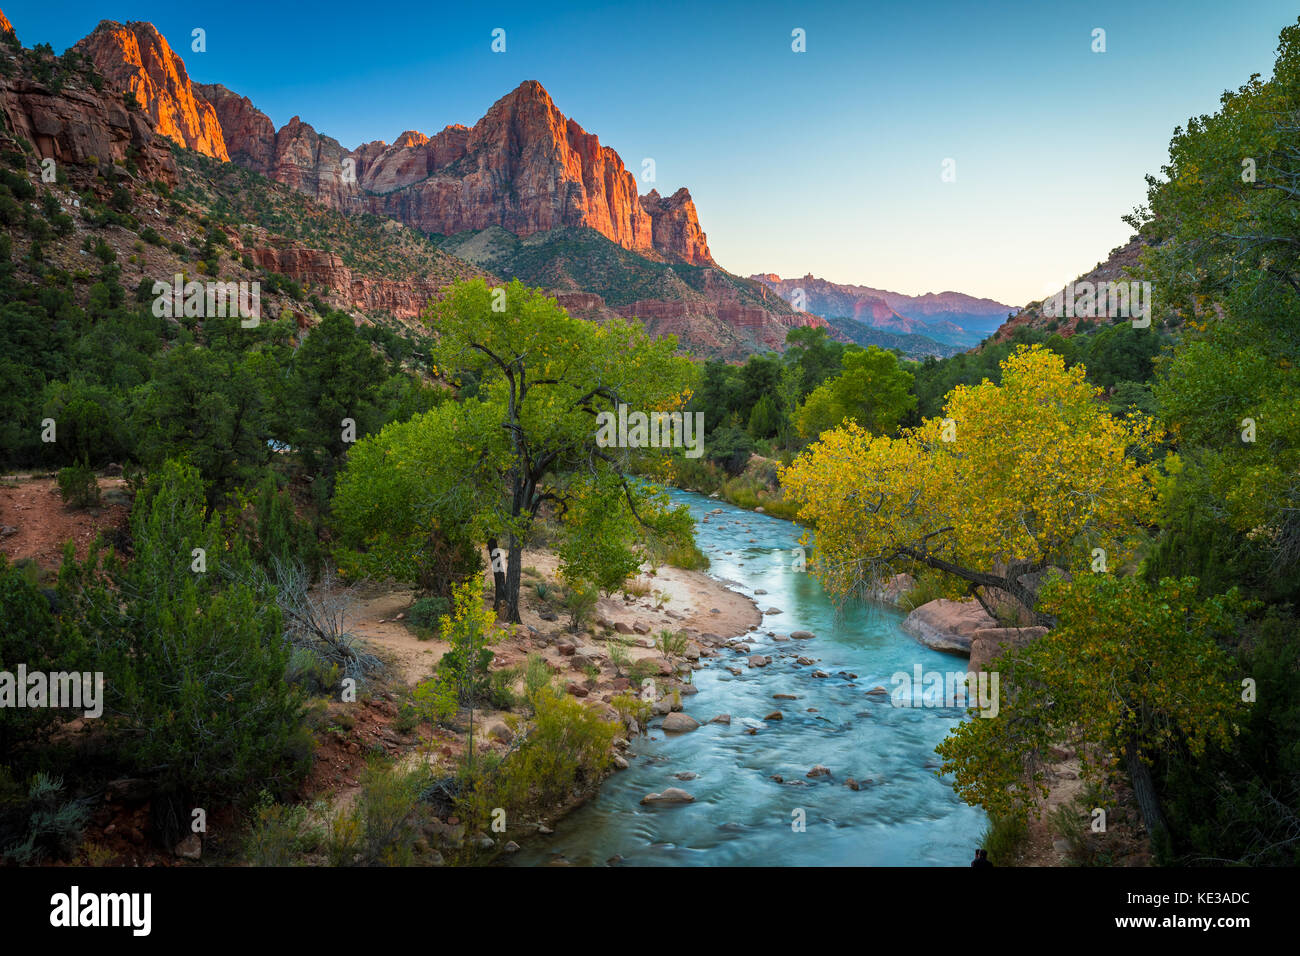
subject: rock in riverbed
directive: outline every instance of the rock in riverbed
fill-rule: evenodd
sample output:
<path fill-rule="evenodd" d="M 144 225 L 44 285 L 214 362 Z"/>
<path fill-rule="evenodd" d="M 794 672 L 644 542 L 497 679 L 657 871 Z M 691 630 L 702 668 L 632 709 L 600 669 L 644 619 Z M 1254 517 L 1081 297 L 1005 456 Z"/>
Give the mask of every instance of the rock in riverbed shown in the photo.
<path fill-rule="evenodd" d="M 662 728 L 665 732 L 676 733 L 689 732 L 699 727 L 698 721 L 686 714 L 679 712 L 668 713 L 662 723 Z"/>
<path fill-rule="evenodd" d="M 956 601 L 945 599 L 938 599 L 922 605 L 911 612 L 903 622 L 902 628 L 926 646 L 939 651 L 969 655 L 975 631 L 998 627 L 998 622 L 991 617 L 976 600 Z"/>
<path fill-rule="evenodd" d="M 695 801 L 694 796 L 679 788 L 668 788 L 660 793 L 651 793 L 642 798 L 640 804 L 664 804 L 687 803 Z"/>

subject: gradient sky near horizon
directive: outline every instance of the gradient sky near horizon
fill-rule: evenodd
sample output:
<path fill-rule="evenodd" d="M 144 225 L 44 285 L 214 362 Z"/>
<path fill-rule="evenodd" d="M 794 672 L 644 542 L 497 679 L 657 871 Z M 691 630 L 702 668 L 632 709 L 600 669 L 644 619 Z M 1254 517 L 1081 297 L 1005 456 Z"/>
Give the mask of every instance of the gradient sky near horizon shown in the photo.
<path fill-rule="evenodd" d="M 1159 173 L 1174 127 L 1217 108 L 1221 92 L 1272 71 L 1278 32 L 1297 18 L 1294 2 L 1263 0 L 1237 5 L 1188 0 L 1143 2 L 837 3 L 696 2 L 459 4 L 388 2 L 378 7 L 334 3 L 168 2 L 157 0 L 0 1 L 25 46 L 47 41 L 59 53 L 104 20 L 150 20 L 184 59 L 194 81 L 218 82 L 248 97 L 280 127 L 295 115 L 349 147 L 416 129 L 431 134 L 452 123 L 474 124 L 494 101 L 527 79 L 540 80 L 561 110 L 618 152 L 635 176 L 646 157 L 654 158 L 659 192 L 690 188 L 715 259 L 733 273 L 820 277 L 912 294 L 956 290 L 1018 305 L 1054 290 L 1098 262 L 1132 233 L 1119 217 L 1145 199 L 1144 173 Z M 490 51 L 492 29 L 506 29 L 506 53 Z M 206 29 L 207 52 L 190 51 L 194 27 Z M 791 30 L 806 30 L 806 53 L 791 52 Z M 1092 30 L 1106 30 L 1106 53 L 1092 53 Z M 941 181 L 942 163 L 955 159 L 955 182 Z"/>

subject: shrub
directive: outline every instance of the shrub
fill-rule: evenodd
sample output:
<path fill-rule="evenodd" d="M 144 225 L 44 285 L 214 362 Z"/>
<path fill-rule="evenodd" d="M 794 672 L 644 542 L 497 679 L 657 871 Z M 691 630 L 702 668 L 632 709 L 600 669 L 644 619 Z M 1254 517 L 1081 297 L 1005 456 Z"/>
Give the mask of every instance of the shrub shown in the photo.
<path fill-rule="evenodd" d="M 496 764 L 485 759 L 473 774 L 469 774 L 457 804 L 458 814 L 467 822 L 470 832 L 487 828 L 495 808 L 505 809 L 508 819 L 527 818 L 568 799 L 575 790 L 596 783 L 609 763 L 611 746 L 619 728 L 573 698 L 550 689 L 543 689 L 532 698 L 534 718 L 522 744 Z"/>
<path fill-rule="evenodd" d="M 86 801 L 66 799 L 63 794 L 63 781 L 39 771 L 33 778 L 27 794 L 25 832 L 22 838 L 4 849 L 5 858 L 18 865 L 39 864 L 46 861 L 70 858 L 81 843 L 84 830 L 91 812 Z"/>
<path fill-rule="evenodd" d="M 321 559 L 318 537 L 309 523 L 297 518 L 290 496 L 279 489 L 275 473 L 268 471 L 258 486 L 252 500 L 256 534 L 253 554 L 264 567 L 269 567 L 273 559 L 283 563 L 299 562 L 314 576 L 319 572 Z"/>
<path fill-rule="evenodd" d="M 286 683 L 300 687 L 309 694 L 323 694 L 331 692 L 340 685 L 340 669 L 338 664 L 325 661 L 317 653 L 306 647 L 299 646 L 294 648 L 286 669 Z"/>
<path fill-rule="evenodd" d="M 638 686 L 645 680 L 654 676 L 657 672 L 657 666 L 648 659 L 643 658 L 633 662 L 629 668 L 627 675 L 632 684 Z"/>
<path fill-rule="evenodd" d="M 79 509 L 98 507 L 101 502 L 100 490 L 93 470 L 87 464 L 77 464 L 59 470 L 58 483 L 60 495 L 68 506 Z"/>
<path fill-rule="evenodd" d="M 428 782 L 427 772 L 421 768 L 406 770 L 384 764 L 377 759 L 369 762 L 362 776 L 361 789 L 351 807 L 339 813 L 332 819 L 326 839 L 327 853 L 331 866 L 410 865 L 414 860 L 416 842 L 430 811 L 420 798 Z"/>
<path fill-rule="evenodd" d="M 262 790 L 244 846 L 244 851 L 250 865 L 276 867 L 301 865 L 303 856 L 316 850 L 321 846 L 324 836 L 320 828 L 309 826 L 308 808 L 301 805 L 288 805 L 276 803 L 268 792 Z"/>
<path fill-rule="evenodd" d="M 81 669 L 86 648 L 75 631 L 61 626 L 51 612 L 50 602 L 39 586 L 39 579 L 33 565 L 10 564 L 4 555 L 0 554 L 0 659 L 0 670 L 13 672 L 19 663 L 25 663 L 29 671 L 73 671 Z M 38 743 L 45 732 L 59 721 L 80 715 L 53 708 L 30 708 L 2 707 L 0 711 L 0 752 L 6 762 L 12 762 L 20 744 Z"/>
<path fill-rule="evenodd" d="M 537 694 L 551 686 L 553 675 L 549 665 L 540 653 L 532 652 L 526 658 L 524 674 L 525 694 L 530 703 Z"/>
<path fill-rule="evenodd" d="M 58 442 L 45 447 L 59 464 L 71 464 L 81 462 L 88 465 L 120 460 L 126 450 L 124 414 L 120 393 L 110 388 L 77 380 L 52 383 L 45 389 L 43 406 L 44 416 L 56 419 L 58 431 Z"/>
<path fill-rule="evenodd" d="M 610 641 L 607 646 L 610 660 L 618 677 L 624 676 L 631 664 L 630 653 L 622 643 L 617 641 Z"/>
<path fill-rule="evenodd" d="M 634 723 L 640 729 L 644 729 L 651 715 L 652 706 L 650 702 L 637 695 L 629 693 L 614 695 L 610 702 L 618 713 L 625 727 L 630 729 Z"/>
<path fill-rule="evenodd" d="M 411 607 L 407 613 L 407 622 L 414 628 L 436 631 L 440 628 L 442 619 L 450 614 L 451 604 L 446 597 L 431 596 L 417 600 Z"/>
<path fill-rule="evenodd" d="M 670 660 L 684 656 L 688 646 L 688 638 L 684 633 L 667 630 L 662 630 L 655 639 L 656 646 L 664 656 Z"/>
<path fill-rule="evenodd" d="M 179 834 L 179 818 L 194 797 L 238 800 L 263 788 L 287 792 L 310 766 L 312 743 L 303 725 L 303 694 L 285 681 L 291 646 L 283 638 L 281 609 L 246 582 L 255 566 L 240 535 L 228 538 L 217 515 L 205 522 L 203 484 L 193 467 L 169 461 L 156 471 L 133 506 L 132 525 L 135 554 L 129 566 L 101 556 L 97 547 L 80 563 L 70 547 L 65 553 L 59 593 L 69 612 L 80 618 L 98 665 L 105 670 L 107 706 L 118 715 L 126 732 L 117 737 L 124 760 L 139 770 L 161 768 L 155 810 L 176 829 L 159 834 L 167 844 Z M 191 555 L 196 547 L 207 554 L 207 571 L 192 571 Z"/>
<path fill-rule="evenodd" d="M 514 683 L 518 680 L 522 671 L 520 667 L 501 668 L 489 674 L 488 698 L 492 707 L 502 710 L 509 710 L 514 708 L 519 702 L 513 687 Z"/>
<path fill-rule="evenodd" d="M 570 613 L 570 630 L 576 632 L 592 620 L 599 596 L 597 589 L 593 586 L 588 584 L 576 584 L 570 586 L 565 594 L 563 603 Z"/>
<path fill-rule="evenodd" d="M 989 822 L 981 839 L 982 847 L 987 851 L 989 859 L 996 866 L 1012 865 L 1029 834 L 1026 820 L 1015 817 L 998 817 L 990 815 Z"/>

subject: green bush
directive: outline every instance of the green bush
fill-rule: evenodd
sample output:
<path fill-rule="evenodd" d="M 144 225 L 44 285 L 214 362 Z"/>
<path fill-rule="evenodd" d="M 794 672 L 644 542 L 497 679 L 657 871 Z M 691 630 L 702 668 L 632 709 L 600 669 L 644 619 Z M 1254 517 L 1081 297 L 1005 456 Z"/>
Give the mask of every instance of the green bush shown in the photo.
<path fill-rule="evenodd" d="M 587 584 L 575 584 L 569 586 L 564 594 L 563 603 L 570 615 L 570 630 L 576 632 L 582 629 L 592 620 L 599 596 L 597 587 Z"/>
<path fill-rule="evenodd" d="M 325 661 L 308 647 L 295 647 L 292 653 L 286 669 L 286 682 L 301 688 L 309 694 L 322 694 L 331 693 L 340 686 L 340 668 L 338 664 Z"/>
<path fill-rule="evenodd" d="M 90 809 L 87 801 L 68 799 L 63 795 L 63 780 L 38 771 L 34 776 L 27 795 L 27 802 L 23 812 L 26 819 L 23 837 L 4 848 L 3 856 L 16 865 L 30 865 L 70 858 L 82 842 L 84 830 L 90 816 Z"/>
<path fill-rule="evenodd" d="M 537 694 L 551 686 L 553 675 L 549 665 L 541 654 L 532 651 L 526 658 L 524 676 L 526 698 L 531 702 Z"/>
<path fill-rule="evenodd" d="M 362 775 L 361 789 L 351 807 L 338 813 L 331 822 L 326 838 L 327 854 L 332 866 L 401 866 L 413 864 L 415 857 L 415 845 L 420 836 L 422 824 L 429 819 L 432 810 L 420 799 L 429 781 L 427 771 L 422 768 L 407 770 L 385 765 L 376 759 L 370 762 Z"/>
<path fill-rule="evenodd" d="M 617 676 L 621 677 L 627 672 L 631 664 L 631 658 L 628 649 L 620 641 L 612 640 L 607 645 L 609 658 Z"/>
<path fill-rule="evenodd" d="M 451 603 L 446 597 L 430 596 L 416 601 L 407 613 L 407 622 L 413 627 L 419 629 L 425 629 L 436 632 L 441 626 L 441 619 L 451 613 Z"/>
<path fill-rule="evenodd" d="M 0 554 L 0 660 L 0 671 L 14 672 L 18 664 L 25 664 L 29 671 L 56 672 L 81 670 L 85 657 L 85 647 L 77 631 L 61 625 L 51 612 L 50 604 L 30 566 L 10 564 L 4 555 Z M 3 707 L 0 711 L 0 754 L 12 765 L 18 756 L 20 748 L 39 744 L 45 733 L 57 723 L 82 714 L 48 707 L 25 708 Z"/>
<path fill-rule="evenodd" d="M 1028 836 L 1028 825 L 1023 819 L 1012 817 L 1002 818 L 990 816 L 988 824 L 981 839 L 981 845 L 987 852 L 989 860 L 996 866 L 1012 866 Z"/>
<path fill-rule="evenodd" d="M 321 827 L 310 826 L 308 808 L 301 805 L 289 805 L 276 803 L 268 792 L 263 791 L 254 812 L 249 832 L 244 842 L 244 853 L 250 865 L 277 867 L 303 865 L 305 856 L 319 849 L 324 839 Z"/>
<path fill-rule="evenodd" d="M 488 829 L 495 809 L 505 809 L 507 821 L 531 818 L 569 799 L 576 791 L 595 784 L 608 766 L 612 744 L 620 729 L 571 697 L 545 688 L 532 697 L 534 716 L 523 743 L 497 764 L 484 760 L 467 778 L 457 808 L 470 833 Z"/>
<path fill-rule="evenodd" d="M 625 693 L 614 696 L 611 700 L 611 704 L 618 713 L 625 726 L 630 728 L 634 723 L 643 731 L 651 715 L 652 704 L 633 693 Z"/>
<path fill-rule="evenodd" d="M 154 807 L 184 814 L 187 799 L 228 799 L 235 803 L 261 789 L 290 792 L 311 765 L 312 742 L 303 724 L 303 692 L 286 682 L 290 653 L 278 605 L 261 597 L 249 582 L 256 567 L 241 536 L 227 537 L 218 515 L 206 521 L 202 481 L 194 468 L 167 460 L 134 502 L 131 525 L 135 551 L 129 566 L 102 556 L 96 546 L 82 563 L 67 550 L 59 588 L 66 614 L 80 619 L 98 666 L 104 668 L 107 704 L 125 730 L 116 738 L 121 758 L 138 771 L 158 769 L 159 794 Z M 206 571 L 192 569 L 195 548 L 206 552 Z M 160 833 L 166 843 L 180 833 Z"/>
<path fill-rule="evenodd" d="M 490 672 L 488 680 L 488 694 L 489 702 L 493 708 L 501 710 L 511 710 L 519 703 L 518 696 L 514 690 L 514 683 L 520 678 L 522 667 L 509 667 Z"/>
<path fill-rule="evenodd" d="M 46 446 L 46 450 L 58 463 L 70 465 L 79 462 L 94 465 L 123 459 L 127 450 L 126 431 L 124 424 L 124 410 L 120 394 L 111 388 L 76 379 L 71 381 L 50 384 L 44 391 L 43 417 L 53 418 L 57 424 L 57 442 Z"/>
<path fill-rule="evenodd" d="M 68 506 L 79 509 L 98 507 L 101 502 L 100 490 L 93 470 L 86 464 L 77 464 L 59 470 L 58 483 L 60 495 Z"/>
<path fill-rule="evenodd" d="M 321 557 L 318 537 L 311 525 L 296 516 L 292 500 L 286 492 L 280 490 L 275 474 L 269 470 L 258 485 L 252 500 L 255 521 L 254 556 L 264 567 L 270 567 L 273 560 L 283 564 L 297 562 L 307 568 L 314 577 L 320 571 Z"/>

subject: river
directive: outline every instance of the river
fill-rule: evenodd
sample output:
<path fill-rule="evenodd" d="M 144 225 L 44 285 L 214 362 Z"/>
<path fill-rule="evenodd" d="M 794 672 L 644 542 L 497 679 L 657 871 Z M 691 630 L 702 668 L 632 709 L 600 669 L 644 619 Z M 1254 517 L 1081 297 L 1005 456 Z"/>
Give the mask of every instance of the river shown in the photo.
<path fill-rule="evenodd" d="M 893 707 L 890 698 L 866 693 L 879 685 L 892 691 L 895 672 L 964 670 L 965 659 L 929 650 L 902 631 L 900 611 L 867 605 L 838 613 L 815 578 L 794 568 L 800 526 L 691 493 L 672 491 L 674 500 L 688 505 L 697 521 L 697 542 L 711 560 L 710 574 L 754 598 L 761 609 L 778 608 L 750 638 L 751 652 L 771 656 L 768 667 L 747 668 L 746 656 L 726 648 L 693 678 L 699 693 L 682 698 L 685 711 L 703 724 L 691 733 L 667 735 L 652 721 L 649 735 L 632 738 L 628 769 L 609 776 L 595 797 L 559 822 L 553 834 L 533 837 L 509 860 L 513 866 L 568 862 L 581 865 L 968 865 L 987 821 L 982 812 L 959 801 L 947 781 L 934 776 L 940 761 L 933 749 L 963 716 L 963 710 Z M 642 796 L 676 786 L 696 797 L 690 804 L 642 806 Z M 799 630 L 813 631 L 815 638 L 777 642 L 765 632 L 783 635 Z M 805 774 L 818 763 L 830 769 L 831 776 L 809 779 Z M 732 716 L 731 725 L 706 723 L 723 712 Z M 815 658 L 816 666 L 796 666 L 796 654 Z M 779 708 L 784 719 L 767 721 L 762 718 Z M 774 700 L 777 693 L 797 695 L 797 700 Z M 861 782 L 857 791 L 844 784 L 849 777 Z M 728 664 L 742 669 L 739 677 L 726 670 Z M 831 676 L 814 678 L 816 668 Z"/>

